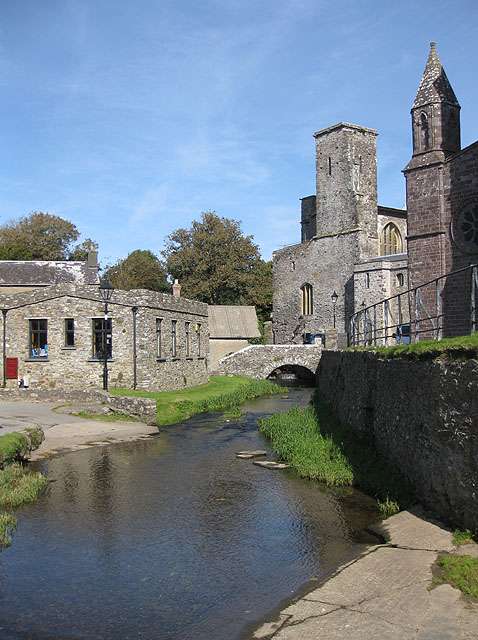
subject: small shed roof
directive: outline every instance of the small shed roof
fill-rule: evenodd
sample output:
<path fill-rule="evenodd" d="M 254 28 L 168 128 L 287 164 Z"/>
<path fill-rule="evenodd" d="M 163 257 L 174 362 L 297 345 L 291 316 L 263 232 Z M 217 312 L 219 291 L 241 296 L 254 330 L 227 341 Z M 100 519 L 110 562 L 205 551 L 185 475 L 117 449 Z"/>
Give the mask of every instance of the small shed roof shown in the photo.
<path fill-rule="evenodd" d="M 65 283 L 78 284 L 99 284 L 99 279 L 97 267 L 88 266 L 87 262 L 73 261 L 41 261 L 34 260 L 30 261 L 0 261 L 0 286 L 48 286 Z"/>
<path fill-rule="evenodd" d="M 210 338 L 223 339 L 253 338 L 260 337 L 260 332 L 258 326 L 258 321 L 255 306 L 210 305 L 208 308 Z"/>

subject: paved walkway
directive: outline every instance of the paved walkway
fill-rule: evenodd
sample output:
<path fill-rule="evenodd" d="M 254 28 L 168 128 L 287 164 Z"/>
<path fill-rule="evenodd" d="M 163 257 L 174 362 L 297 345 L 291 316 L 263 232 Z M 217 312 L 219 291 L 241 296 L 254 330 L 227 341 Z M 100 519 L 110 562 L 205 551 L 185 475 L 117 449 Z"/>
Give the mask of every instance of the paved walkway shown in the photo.
<path fill-rule="evenodd" d="M 50 456 L 68 451 L 117 442 L 129 441 L 158 434 L 156 426 L 149 426 L 141 422 L 109 422 L 85 419 L 53 410 L 62 403 L 56 402 L 8 401 L 0 401 L 0 435 L 13 431 L 18 431 L 33 425 L 39 425 L 44 429 L 45 439 L 39 449 L 33 452 L 31 456 L 32 460 Z"/>
<path fill-rule="evenodd" d="M 253 639 L 299 640 L 478 640 L 478 605 L 465 600 L 461 592 L 446 584 L 430 589 L 432 578 L 432 567 L 439 552 L 458 552 L 453 545 L 451 533 L 436 525 L 409 512 L 403 512 L 390 518 L 375 529 L 390 542 L 372 547 L 359 558 L 340 569 L 322 585 L 282 611 L 275 621 L 264 624 L 253 635 Z M 467 554 L 467 545 L 459 548 L 459 553 Z"/>

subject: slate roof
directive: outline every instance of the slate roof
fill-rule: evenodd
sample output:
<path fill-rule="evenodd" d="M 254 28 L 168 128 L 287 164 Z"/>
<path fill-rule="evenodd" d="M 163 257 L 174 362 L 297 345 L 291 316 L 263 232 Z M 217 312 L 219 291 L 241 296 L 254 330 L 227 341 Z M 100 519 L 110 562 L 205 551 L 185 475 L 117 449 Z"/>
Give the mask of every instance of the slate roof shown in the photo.
<path fill-rule="evenodd" d="M 430 50 L 427 62 L 415 100 L 413 104 L 413 108 L 417 108 L 431 103 L 444 102 L 448 102 L 459 106 L 459 104 L 436 51 L 436 45 L 433 41 L 430 45 Z"/>
<path fill-rule="evenodd" d="M 0 261 L 0 286 L 47 286 L 65 283 L 94 285 L 99 283 L 98 269 L 94 267 L 88 267 L 87 262 L 73 261 L 34 261 Z"/>
<path fill-rule="evenodd" d="M 256 311 L 254 306 L 211 305 L 208 308 L 210 338 L 236 339 L 243 338 L 251 338 L 260 337 L 260 333 L 258 326 Z"/>

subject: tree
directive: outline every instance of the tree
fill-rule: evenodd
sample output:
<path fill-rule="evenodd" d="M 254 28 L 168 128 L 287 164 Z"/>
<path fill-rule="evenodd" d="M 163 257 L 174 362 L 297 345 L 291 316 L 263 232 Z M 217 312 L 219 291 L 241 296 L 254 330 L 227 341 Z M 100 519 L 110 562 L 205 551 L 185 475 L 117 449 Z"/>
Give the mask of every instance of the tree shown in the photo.
<path fill-rule="evenodd" d="M 85 243 L 76 247 L 72 244 L 79 238 L 80 234 L 77 228 L 73 223 L 58 216 L 37 211 L 18 219 L 0 226 L 0 259 L 15 260 L 69 260 Z"/>
<path fill-rule="evenodd" d="M 107 269 L 105 274 L 110 280 L 113 286 L 118 289 L 128 290 L 141 288 L 156 291 L 170 291 L 171 288 L 166 279 L 166 273 L 163 265 L 157 256 L 149 250 L 135 250 L 129 254 L 126 258 L 119 261 Z"/>
<path fill-rule="evenodd" d="M 189 229 L 179 228 L 168 237 L 163 255 L 166 261 L 167 272 L 173 279 L 177 278 L 182 286 L 182 294 L 186 297 L 195 299 L 211 304 L 254 304 L 260 307 L 270 305 L 272 296 L 271 268 L 261 259 L 258 247 L 253 241 L 253 237 L 244 235 L 241 229 L 239 221 L 222 217 L 211 211 L 203 213 L 200 221 L 194 221 Z"/>
<path fill-rule="evenodd" d="M 69 260 L 76 261 L 86 261 L 89 253 L 93 251 L 98 251 L 98 244 L 91 239 L 87 238 L 82 242 L 76 245 L 71 252 L 69 256 Z"/>

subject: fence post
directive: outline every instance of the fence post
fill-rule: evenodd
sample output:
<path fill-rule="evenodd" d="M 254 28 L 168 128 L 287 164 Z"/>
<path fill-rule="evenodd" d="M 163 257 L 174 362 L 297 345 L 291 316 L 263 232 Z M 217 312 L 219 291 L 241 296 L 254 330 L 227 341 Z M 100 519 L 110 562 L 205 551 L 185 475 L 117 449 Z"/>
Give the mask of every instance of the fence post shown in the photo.
<path fill-rule="evenodd" d="M 472 277 L 471 288 L 471 332 L 475 332 L 477 329 L 477 319 L 476 300 L 476 296 L 478 288 L 478 265 L 474 265 L 472 268 L 471 279 Z"/>

